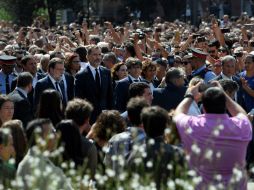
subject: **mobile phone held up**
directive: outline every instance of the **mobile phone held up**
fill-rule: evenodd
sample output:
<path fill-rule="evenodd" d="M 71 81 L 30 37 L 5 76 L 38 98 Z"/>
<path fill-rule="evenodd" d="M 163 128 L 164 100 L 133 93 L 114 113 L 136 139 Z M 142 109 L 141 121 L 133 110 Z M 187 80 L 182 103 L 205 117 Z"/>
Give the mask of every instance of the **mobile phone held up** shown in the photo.
<path fill-rule="evenodd" d="M 168 62 L 167 62 L 169 66 L 171 66 L 172 67 L 174 63 L 174 55 L 169 55 L 167 58 Z"/>

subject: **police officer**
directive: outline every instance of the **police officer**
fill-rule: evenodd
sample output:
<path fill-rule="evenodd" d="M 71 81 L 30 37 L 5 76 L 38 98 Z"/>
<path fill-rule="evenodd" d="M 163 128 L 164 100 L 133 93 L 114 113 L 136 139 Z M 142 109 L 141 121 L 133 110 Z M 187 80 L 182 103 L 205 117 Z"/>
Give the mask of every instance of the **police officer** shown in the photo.
<path fill-rule="evenodd" d="M 199 77 L 203 79 L 204 79 L 205 84 L 206 83 L 216 77 L 215 73 L 207 67 L 205 62 L 206 62 L 207 53 L 204 52 L 198 49 L 192 48 L 190 48 L 190 49 L 192 53 L 192 58 L 190 60 L 193 71 L 191 75 L 191 78 L 198 76 Z"/>
<path fill-rule="evenodd" d="M 14 72 L 13 73 L 14 69 L 16 60 L 16 57 L 7 55 L 1 55 L 0 58 L 1 71 L 0 72 L 0 94 L 9 94 L 11 91 L 11 84 L 14 78 L 16 78 L 16 76 Z"/>

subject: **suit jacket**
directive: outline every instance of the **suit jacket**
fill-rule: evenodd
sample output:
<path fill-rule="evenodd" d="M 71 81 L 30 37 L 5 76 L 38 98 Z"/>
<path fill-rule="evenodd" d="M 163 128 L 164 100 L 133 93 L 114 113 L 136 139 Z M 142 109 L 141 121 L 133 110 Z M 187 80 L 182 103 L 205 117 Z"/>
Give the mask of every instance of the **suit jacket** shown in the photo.
<path fill-rule="evenodd" d="M 242 94 L 243 91 L 241 82 L 239 77 L 237 76 L 232 76 L 232 80 L 236 82 L 237 82 L 238 86 L 239 86 L 239 90 L 237 92 L 237 96 L 236 100 L 238 104 L 240 104 L 244 109 L 245 107 L 243 96 L 243 92 Z M 217 77 L 210 81 L 216 80 L 218 81 L 223 79 L 222 75 L 220 73 Z"/>
<path fill-rule="evenodd" d="M 62 85 L 64 86 L 60 86 L 62 94 L 63 92 L 64 94 L 64 99 L 62 99 L 63 107 L 66 107 L 67 103 L 67 101 L 73 99 L 74 95 L 74 78 L 68 74 L 66 73 L 64 73 L 66 84 L 68 86 Z M 48 75 L 46 77 L 38 81 L 35 88 L 34 97 L 34 103 L 35 107 L 38 105 L 41 93 L 45 90 L 48 89 L 54 89 L 56 90 L 54 85 L 50 79 Z M 60 82 L 64 84 L 63 80 Z M 67 91 L 65 95 L 65 90 Z M 67 98 L 66 96 L 67 94 Z"/>
<path fill-rule="evenodd" d="M 130 76 L 127 77 L 117 82 L 114 93 L 114 103 L 115 109 L 119 110 L 120 112 L 124 112 L 126 110 L 126 106 L 129 99 L 129 87 L 132 82 Z"/>
<path fill-rule="evenodd" d="M 152 105 L 157 105 L 169 111 L 172 109 L 175 109 L 178 105 L 183 99 L 186 91 L 186 87 L 177 87 L 172 84 L 166 84 L 168 85 L 164 88 L 158 88 L 153 91 L 153 97 Z"/>
<path fill-rule="evenodd" d="M 76 74 L 75 79 L 75 97 L 76 97 L 88 100 L 93 105 L 94 109 L 92 115 L 89 122 L 93 123 L 95 122 L 97 117 L 102 111 L 102 110 L 111 109 L 112 107 L 112 97 L 113 99 L 111 75 L 110 70 L 107 69 L 101 66 L 99 66 L 101 84 L 100 87 L 100 97 L 96 96 L 96 83 L 91 70 L 90 71 L 90 67 L 87 67 Z"/>
<path fill-rule="evenodd" d="M 14 102 L 14 112 L 13 119 L 18 119 L 22 121 L 24 129 L 25 128 L 26 128 L 27 123 L 33 119 L 32 105 L 30 103 L 27 97 L 23 96 L 25 95 L 17 89 L 16 89 L 9 94 L 9 98 Z"/>
<path fill-rule="evenodd" d="M 35 109 L 34 106 L 34 102 L 33 98 L 34 94 L 34 86 L 31 91 L 32 92 L 29 92 L 27 96 L 28 96 L 28 99 L 31 105 L 33 111 Z M 16 88 L 17 82 L 17 76 L 13 81 L 11 85 L 11 89 L 12 91 Z M 37 80 L 39 80 L 45 77 L 45 75 L 37 72 Z"/>

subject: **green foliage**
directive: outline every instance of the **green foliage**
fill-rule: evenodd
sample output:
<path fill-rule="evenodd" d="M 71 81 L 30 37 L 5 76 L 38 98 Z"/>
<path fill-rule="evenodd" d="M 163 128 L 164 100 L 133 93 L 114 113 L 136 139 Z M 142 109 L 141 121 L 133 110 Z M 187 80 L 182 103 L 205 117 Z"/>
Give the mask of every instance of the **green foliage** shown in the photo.
<path fill-rule="evenodd" d="M 8 12 L 7 13 L 6 9 L 2 8 L 0 8 L 0 20 L 10 21 L 13 20 L 13 19 L 12 15 Z"/>

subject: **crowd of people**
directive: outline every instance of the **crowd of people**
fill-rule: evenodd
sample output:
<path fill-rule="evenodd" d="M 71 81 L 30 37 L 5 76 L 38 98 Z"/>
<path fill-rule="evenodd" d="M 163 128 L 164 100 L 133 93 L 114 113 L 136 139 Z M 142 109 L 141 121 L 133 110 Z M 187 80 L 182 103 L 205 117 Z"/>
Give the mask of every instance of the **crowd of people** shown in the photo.
<path fill-rule="evenodd" d="M 66 175 L 65 168 L 62 163 L 72 161 L 75 169 L 81 171 L 81 176 L 88 175 L 95 188 L 107 189 L 99 183 L 97 173 L 104 174 L 110 169 L 118 176 L 124 172 L 139 173 L 144 172 L 151 175 L 157 189 L 167 189 L 171 182 L 186 175 L 185 171 L 189 170 L 196 175 L 189 175 L 188 180 L 193 181 L 196 189 L 208 189 L 213 186 L 217 189 L 247 189 L 247 182 L 253 180 L 252 167 L 254 160 L 254 143 L 252 132 L 252 124 L 254 105 L 254 18 L 245 17 L 232 21 L 227 14 L 220 20 L 211 15 L 209 19 L 203 21 L 198 28 L 179 21 L 171 22 L 164 21 L 158 17 L 149 27 L 144 22 L 134 20 L 117 27 L 110 22 L 93 24 L 90 29 L 85 21 L 81 25 L 74 23 L 47 29 L 39 20 L 29 27 L 20 27 L 2 22 L 0 24 L 0 182 L 7 187 L 15 179 L 22 182 L 22 189 L 76 189 Z M 61 164 L 51 159 L 60 145 Z M 10 162 L 14 158 L 16 162 Z"/>

